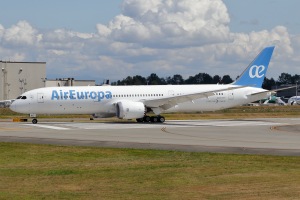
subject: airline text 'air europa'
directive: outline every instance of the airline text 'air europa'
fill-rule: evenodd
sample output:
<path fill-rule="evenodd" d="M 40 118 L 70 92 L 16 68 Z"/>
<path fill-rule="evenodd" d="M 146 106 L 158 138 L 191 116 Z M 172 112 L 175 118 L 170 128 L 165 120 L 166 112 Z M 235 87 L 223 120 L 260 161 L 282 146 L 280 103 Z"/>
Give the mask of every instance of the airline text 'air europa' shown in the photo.
<path fill-rule="evenodd" d="M 111 99 L 112 97 L 112 93 L 109 91 L 83 91 L 69 90 L 65 91 L 61 90 L 52 90 L 52 93 L 51 100 L 78 100 L 91 99 L 95 101 L 99 101 L 99 102 L 104 99 Z"/>

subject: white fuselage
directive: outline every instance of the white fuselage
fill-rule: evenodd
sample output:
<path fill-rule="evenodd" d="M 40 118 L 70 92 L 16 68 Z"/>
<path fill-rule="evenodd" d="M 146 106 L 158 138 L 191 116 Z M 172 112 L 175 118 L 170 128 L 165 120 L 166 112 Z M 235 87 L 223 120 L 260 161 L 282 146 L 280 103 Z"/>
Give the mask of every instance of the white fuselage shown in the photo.
<path fill-rule="evenodd" d="M 267 98 L 270 94 L 263 93 L 259 95 L 250 96 L 254 93 L 264 92 L 266 90 L 259 88 L 247 87 L 231 90 L 226 89 L 235 87 L 232 85 L 160 85 L 158 86 L 99 86 L 77 87 L 56 87 L 42 88 L 29 91 L 25 93 L 11 105 L 11 109 L 18 112 L 29 114 L 96 114 L 100 117 L 108 117 L 115 116 L 116 110 L 115 104 L 120 101 L 144 102 L 148 100 L 163 99 L 167 98 L 198 93 L 203 93 L 207 91 L 224 89 L 224 91 L 214 93 L 215 95 L 184 102 L 176 105 L 162 112 L 186 112 L 209 111 L 213 111 L 236 106 L 252 102 L 260 99 Z"/>

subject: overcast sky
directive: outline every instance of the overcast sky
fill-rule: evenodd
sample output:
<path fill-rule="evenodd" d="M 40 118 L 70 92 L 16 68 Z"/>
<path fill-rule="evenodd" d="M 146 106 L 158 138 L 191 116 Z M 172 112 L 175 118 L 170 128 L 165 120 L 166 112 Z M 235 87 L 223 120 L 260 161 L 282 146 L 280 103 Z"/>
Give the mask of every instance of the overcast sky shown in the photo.
<path fill-rule="evenodd" d="M 1 4 L 0 21 L 0 60 L 21 61 L 47 61 L 47 78 L 55 78 L 74 77 L 78 79 L 95 79 L 99 84 L 105 79 L 116 80 L 135 75 L 149 76 L 151 72 L 163 77 L 180 74 L 186 77 L 202 72 L 222 76 L 228 74 L 233 78 L 239 75 L 264 46 L 275 45 L 276 49 L 267 76 L 277 79 L 281 72 L 300 75 L 300 23 L 299 0 L 245 0 L 241 1 L 233 0 L 101 0 L 80 1 L 76 0 L 54 0 L 50 1 L 32 0 L 0 0 Z"/>

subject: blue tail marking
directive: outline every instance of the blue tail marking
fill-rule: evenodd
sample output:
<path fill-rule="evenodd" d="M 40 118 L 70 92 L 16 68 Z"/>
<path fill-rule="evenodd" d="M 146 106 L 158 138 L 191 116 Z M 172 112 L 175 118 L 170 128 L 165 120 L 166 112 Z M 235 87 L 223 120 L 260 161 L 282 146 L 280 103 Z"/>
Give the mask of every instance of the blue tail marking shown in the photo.
<path fill-rule="evenodd" d="M 261 88 L 264 80 L 265 75 L 267 71 L 270 60 L 272 56 L 273 51 L 275 47 L 273 46 L 271 47 L 267 47 L 261 51 L 259 55 L 254 59 L 242 74 L 233 84 L 235 85 L 248 86 L 254 87 Z"/>

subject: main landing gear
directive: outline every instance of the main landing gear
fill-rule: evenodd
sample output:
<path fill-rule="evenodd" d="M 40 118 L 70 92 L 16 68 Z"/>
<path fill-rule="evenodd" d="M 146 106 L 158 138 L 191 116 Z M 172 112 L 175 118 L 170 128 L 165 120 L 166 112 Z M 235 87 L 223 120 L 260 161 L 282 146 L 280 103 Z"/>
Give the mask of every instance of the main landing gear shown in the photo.
<path fill-rule="evenodd" d="M 35 117 L 33 120 L 32 118 L 32 123 L 35 124 L 37 124 L 38 121 Z"/>
<path fill-rule="evenodd" d="M 154 123 L 163 123 L 165 122 L 165 118 L 162 116 L 150 116 L 152 117 L 148 116 L 144 116 L 143 118 L 139 118 L 135 120 L 140 123 L 144 122 L 149 123 L 149 122 Z"/>

